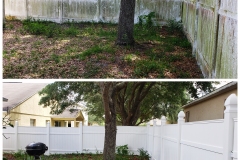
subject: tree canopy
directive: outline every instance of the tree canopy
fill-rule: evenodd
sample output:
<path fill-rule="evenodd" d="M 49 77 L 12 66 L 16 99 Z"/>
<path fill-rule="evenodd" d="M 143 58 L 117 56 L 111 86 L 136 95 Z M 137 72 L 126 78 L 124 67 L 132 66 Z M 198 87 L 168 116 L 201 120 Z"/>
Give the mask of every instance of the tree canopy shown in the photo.
<path fill-rule="evenodd" d="M 210 82 L 113 82 L 117 84 L 124 83 L 124 86 L 119 92 L 116 99 L 116 119 L 118 125 L 123 125 L 132 126 L 141 124 L 155 118 L 159 118 L 163 115 L 167 117 L 169 121 L 173 123 L 177 121 L 177 115 L 180 110 L 182 105 L 186 104 L 190 97 L 194 98 L 198 98 L 198 89 L 202 90 L 206 92 L 210 92 L 213 88 Z M 83 101 L 87 102 L 87 106 L 86 110 L 92 119 L 93 121 L 102 122 L 104 121 L 104 108 L 99 84 L 100 82 L 56 82 L 47 86 L 39 93 L 43 96 L 39 104 L 43 104 L 45 107 L 50 106 L 51 108 L 51 113 L 55 114 L 59 114 L 67 107 L 72 106 L 76 106 L 79 102 Z"/>

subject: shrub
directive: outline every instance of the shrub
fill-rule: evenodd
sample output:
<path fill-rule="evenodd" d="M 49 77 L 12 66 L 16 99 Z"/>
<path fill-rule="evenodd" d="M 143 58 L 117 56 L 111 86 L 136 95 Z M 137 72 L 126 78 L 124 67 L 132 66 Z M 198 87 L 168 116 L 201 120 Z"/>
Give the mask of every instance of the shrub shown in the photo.
<path fill-rule="evenodd" d="M 116 148 L 117 154 L 122 155 L 129 155 L 128 146 L 129 145 L 124 145 L 120 146 L 117 146 Z"/>
<path fill-rule="evenodd" d="M 150 159 L 151 157 L 148 152 L 149 151 L 144 150 L 143 148 L 139 148 L 138 150 L 140 158 L 143 159 Z"/>

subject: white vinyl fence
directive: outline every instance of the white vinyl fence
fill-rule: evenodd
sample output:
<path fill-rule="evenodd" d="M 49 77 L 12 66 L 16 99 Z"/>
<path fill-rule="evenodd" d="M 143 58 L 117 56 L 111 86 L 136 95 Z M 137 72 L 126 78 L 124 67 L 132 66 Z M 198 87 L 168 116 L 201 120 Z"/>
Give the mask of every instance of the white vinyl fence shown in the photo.
<path fill-rule="evenodd" d="M 178 124 L 166 124 L 166 118 L 163 116 L 161 120 L 161 125 L 157 126 L 155 121 L 153 126 L 140 127 L 117 126 L 117 146 L 128 144 L 130 150 L 136 154 L 138 149 L 142 148 L 148 151 L 152 157 L 153 160 L 238 160 L 237 153 L 238 146 L 237 141 L 238 137 L 237 126 L 238 122 L 237 115 L 237 96 L 233 94 L 228 97 L 225 103 L 224 119 L 193 122 L 184 123 L 184 112 L 181 111 L 178 115 Z M 44 154 L 63 153 L 102 152 L 104 144 L 104 127 L 92 127 L 79 125 L 79 128 L 49 127 L 49 123 L 47 127 L 23 127 L 17 126 L 17 121 L 14 128 L 7 127 L 3 132 L 8 139 L 3 138 L 3 151 L 12 151 L 25 150 L 26 145 L 32 142 L 44 142 L 48 147 L 48 151 Z"/>

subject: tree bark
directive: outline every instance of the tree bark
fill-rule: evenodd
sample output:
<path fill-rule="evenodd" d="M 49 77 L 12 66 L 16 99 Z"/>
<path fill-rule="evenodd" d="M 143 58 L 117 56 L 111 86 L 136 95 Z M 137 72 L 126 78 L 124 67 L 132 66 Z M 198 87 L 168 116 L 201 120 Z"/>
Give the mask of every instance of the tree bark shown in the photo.
<path fill-rule="evenodd" d="M 99 85 L 100 86 L 103 100 L 105 116 L 105 137 L 104 142 L 103 159 L 106 160 L 115 160 L 116 136 L 117 131 L 116 122 L 116 109 L 117 93 L 126 86 L 126 83 L 103 82 L 100 82 Z"/>
<path fill-rule="evenodd" d="M 134 20 L 135 6 L 136 0 L 121 0 L 120 11 L 118 27 L 118 34 L 116 44 L 119 45 L 134 45 L 135 41 L 134 40 L 133 34 L 134 24 Z"/>

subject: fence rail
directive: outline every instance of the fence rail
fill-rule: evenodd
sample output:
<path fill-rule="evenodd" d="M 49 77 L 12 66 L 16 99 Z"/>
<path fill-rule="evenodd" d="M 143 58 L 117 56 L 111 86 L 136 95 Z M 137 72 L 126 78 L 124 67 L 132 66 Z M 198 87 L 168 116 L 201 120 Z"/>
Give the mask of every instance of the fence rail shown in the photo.
<path fill-rule="evenodd" d="M 227 99 L 225 103 L 224 119 L 194 122 L 184 123 L 184 113 L 182 110 L 178 115 L 178 124 L 166 124 L 166 118 L 163 116 L 161 120 L 161 125 L 157 126 L 155 121 L 153 126 L 142 127 L 118 126 L 117 129 L 117 146 L 128 144 L 130 151 L 137 155 L 137 149 L 142 148 L 148 151 L 151 155 L 153 160 L 199 160 L 199 158 L 206 160 L 237 160 L 237 150 L 238 146 L 237 141 L 238 137 L 237 126 L 238 122 L 237 115 L 237 98 L 235 94 L 231 94 Z M 3 132 L 8 139 L 3 139 L 3 151 L 12 151 L 25 150 L 26 145 L 32 142 L 44 142 L 48 147 L 47 155 L 55 153 L 65 153 L 102 152 L 104 144 L 104 127 L 86 126 L 79 125 L 79 128 L 55 127 L 50 127 L 48 123 L 46 127 L 26 127 L 18 126 L 17 121 L 14 128 L 8 127 Z"/>

